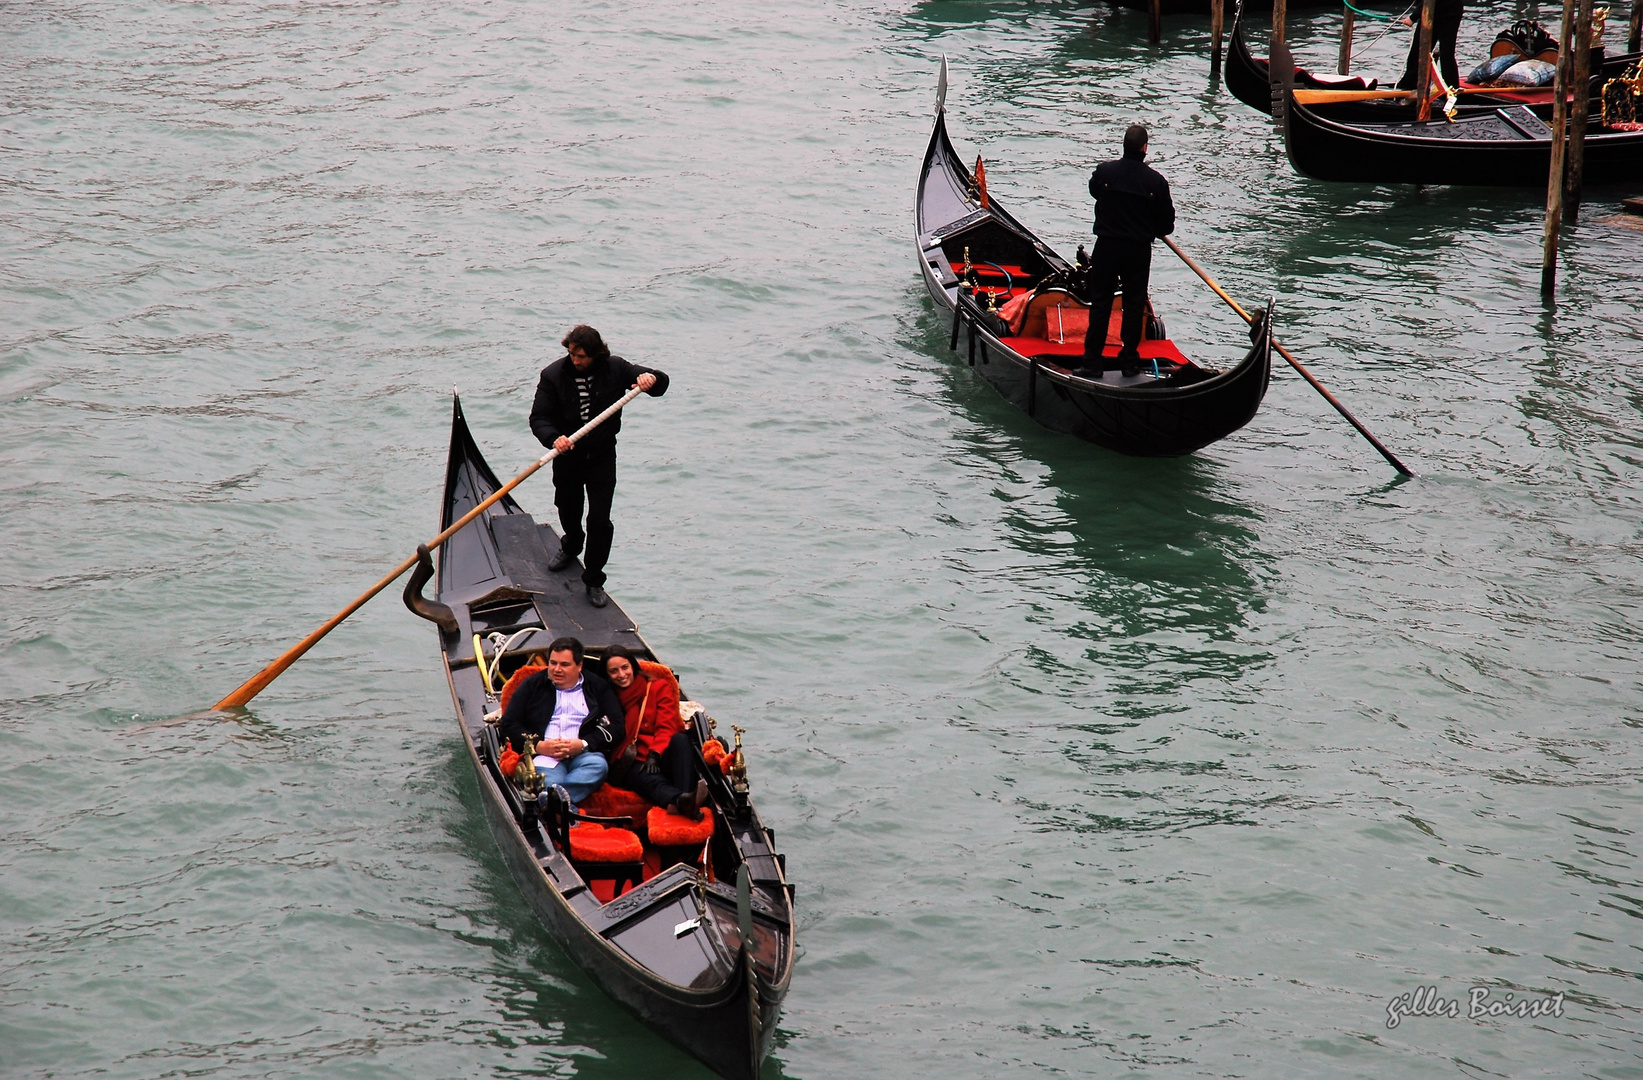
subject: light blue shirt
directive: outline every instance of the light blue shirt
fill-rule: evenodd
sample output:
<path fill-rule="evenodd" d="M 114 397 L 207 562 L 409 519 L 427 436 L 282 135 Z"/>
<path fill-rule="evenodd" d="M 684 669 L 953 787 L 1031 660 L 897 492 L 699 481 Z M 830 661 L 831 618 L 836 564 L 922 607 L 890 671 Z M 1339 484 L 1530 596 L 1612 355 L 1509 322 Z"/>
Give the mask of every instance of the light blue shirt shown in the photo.
<path fill-rule="evenodd" d="M 579 677 L 575 685 L 569 689 L 557 689 L 554 709 L 544 735 L 544 739 L 580 739 L 579 732 L 590 711 L 585 697 L 583 680 Z"/>

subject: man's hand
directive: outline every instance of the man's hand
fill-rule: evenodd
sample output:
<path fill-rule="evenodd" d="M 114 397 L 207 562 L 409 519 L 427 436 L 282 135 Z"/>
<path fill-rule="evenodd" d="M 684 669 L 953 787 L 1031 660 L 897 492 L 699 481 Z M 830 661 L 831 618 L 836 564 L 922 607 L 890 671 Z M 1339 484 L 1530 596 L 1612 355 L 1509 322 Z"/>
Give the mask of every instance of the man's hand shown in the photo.
<path fill-rule="evenodd" d="M 561 454 L 570 452 L 574 447 L 575 444 L 568 438 L 564 436 L 560 436 L 555 441 L 552 448 Z"/>
<path fill-rule="evenodd" d="M 536 752 L 541 755 L 550 757 L 558 761 L 564 761 L 581 753 L 585 748 L 586 744 L 580 739 L 543 739 L 537 745 Z"/>
<path fill-rule="evenodd" d="M 652 374 L 647 372 L 639 375 L 635 385 L 639 390 L 648 392 L 656 383 L 656 377 Z"/>

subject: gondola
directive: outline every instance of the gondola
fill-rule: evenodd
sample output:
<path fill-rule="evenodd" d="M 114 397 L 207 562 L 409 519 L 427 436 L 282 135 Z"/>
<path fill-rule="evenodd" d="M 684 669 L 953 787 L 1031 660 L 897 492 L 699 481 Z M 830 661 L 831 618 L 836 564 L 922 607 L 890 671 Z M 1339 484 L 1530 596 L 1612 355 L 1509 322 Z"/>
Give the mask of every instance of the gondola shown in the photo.
<path fill-rule="evenodd" d="M 1225 87 L 1240 101 L 1266 115 L 1271 115 L 1273 97 L 1268 60 L 1251 53 L 1244 33 L 1242 17 L 1248 0 L 1240 0 L 1235 10 L 1224 70 Z M 1397 123 L 1414 121 L 1418 107 L 1411 101 L 1394 99 L 1339 102 L 1310 108 L 1317 115 L 1339 122 Z M 1465 95 L 1458 106 L 1457 117 L 1493 114 L 1495 109 L 1526 106 L 1543 120 L 1549 118 L 1553 91 L 1549 87 L 1518 90 L 1495 88 L 1495 93 Z M 1357 76 L 1320 75 L 1299 67 L 1294 68 L 1294 86 L 1306 89 L 1335 90 L 1376 89 L 1378 82 Z M 1606 59 L 1594 67 L 1594 88 L 1603 81 L 1617 77 L 1640 56 L 1634 52 Z M 1471 90 L 1486 89 L 1462 79 L 1461 88 Z"/>
<path fill-rule="evenodd" d="M 1380 184 L 1465 185 L 1545 188 L 1550 167 L 1553 141 L 1551 127 L 1528 105 L 1505 105 L 1460 115 L 1452 121 L 1436 114 L 1428 122 L 1407 118 L 1383 122 L 1339 118 L 1322 107 L 1304 105 L 1296 98 L 1293 79 L 1285 79 L 1278 91 L 1286 102 L 1280 125 L 1290 163 L 1299 173 L 1318 180 Z M 1643 177 L 1643 131 L 1610 131 L 1593 116 L 1584 139 L 1584 178 L 1591 185 Z"/>
<path fill-rule="evenodd" d="M 413 612 L 437 624 L 444 667 L 489 827 L 524 898 L 552 937 L 608 996 L 725 1078 L 753 1080 L 771 1046 L 794 959 L 794 890 L 785 880 L 785 862 L 749 800 L 739 728 L 728 771 L 697 760 L 709 783 L 711 804 L 700 822 L 648 808 L 608 785 L 573 811 L 550 792 L 533 798 L 528 777 L 504 776 L 496 723 L 504 681 L 544 655 L 554 637 L 571 634 L 584 642 L 592 665 L 609 646 L 623 644 L 645 659 L 655 656 L 631 620 L 614 601 L 601 610 L 587 604 L 576 564 L 556 574 L 547 567 L 558 538 L 507 496 L 440 546 L 435 599 L 422 595 L 436 571 L 426 547 L 403 597 Z M 456 400 L 442 506 L 443 524 L 448 526 L 501 487 L 476 445 Z M 715 736 L 715 723 L 698 704 L 685 701 L 680 714 L 700 756 Z"/>
<path fill-rule="evenodd" d="M 1270 379 L 1272 345 L 1269 316 L 1233 368 L 1221 372 L 1189 360 L 1167 337 L 1162 322 L 1149 310 L 1141 374 L 1127 377 L 1111 369 L 1094 378 L 1073 374 L 1082 357 L 1090 310 L 1067 286 L 1076 270 L 1009 214 L 993 195 L 981 206 L 981 193 L 951 144 L 945 126 L 946 65 L 944 60 L 935 120 L 916 192 L 916 245 L 922 277 L 931 298 L 951 327 L 951 343 L 956 347 L 961 327 L 967 329 L 969 363 L 1002 395 L 1045 427 L 1077 436 L 1106 448 L 1134 456 L 1176 456 L 1191 453 L 1245 426 L 1257 413 Z M 1094 322 L 1107 328 L 1107 357 L 1118 354 L 1118 302 L 1111 314 Z M 1016 300 L 1017 322 L 1007 325 L 987 307 Z"/>

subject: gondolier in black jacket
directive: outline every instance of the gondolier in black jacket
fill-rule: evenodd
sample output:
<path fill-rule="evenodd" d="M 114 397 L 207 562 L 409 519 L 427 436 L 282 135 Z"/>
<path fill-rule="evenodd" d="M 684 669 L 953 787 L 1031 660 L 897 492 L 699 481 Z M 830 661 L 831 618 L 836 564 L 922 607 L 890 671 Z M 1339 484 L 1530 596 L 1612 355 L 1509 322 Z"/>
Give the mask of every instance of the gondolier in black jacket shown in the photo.
<path fill-rule="evenodd" d="M 1138 348 L 1142 339 L 1153 240 L 1173 233 L 1175 213 L 1167 180 L 1143 162 L 1148 148 L 1148 131 L 1142 124 L 1131 124 L 1125 132 L 1123 158 L 1099 164 L 1090 178 L 1089 189 L 1096 201 L 1093 231 L 1096 237 L 1087 287 L 1092 308 L 1081 373 L 1098 379 L 1107 366 L 1102 354 L 1113 297 L 1121 280 L 1123 300 L 1119 365 L 1124 376 L 1138 375 L 1141 364 Z"/>
<path fill-rule="evenodd" d="M 590 604 L 603 608 L 609 601 L 603 589 L 614 530 L 610 515 L 616 482 L 616 438 L 621 426 L 620 412 L 573 445 L 567 437 L 635 385 L 655 398 L 665 393 L 670 381 L 662 371 L 636 365 L 610 353 L 597 329 L 578 324 L 561 340 L 568 354 L 546 367 L 541 373 L 530 417 L 531 430 L 543 445 L 560 450 L 553 462 L 555 501 L 563 531 L 562 548 L 549 564 L 552 571 L 564 570 L 587 545 L 582 577 Z M 585 491 L 587 507 L 586 532 L 582 523 Z"/>

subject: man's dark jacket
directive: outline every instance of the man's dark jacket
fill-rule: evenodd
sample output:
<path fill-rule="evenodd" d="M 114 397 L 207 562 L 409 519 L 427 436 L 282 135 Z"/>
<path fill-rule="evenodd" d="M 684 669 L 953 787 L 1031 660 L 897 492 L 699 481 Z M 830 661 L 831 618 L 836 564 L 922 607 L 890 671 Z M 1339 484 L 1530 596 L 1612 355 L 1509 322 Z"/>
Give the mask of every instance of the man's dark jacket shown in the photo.
<path fill-rule="evenodd" d="M 1150 243 L 1156 238 L 1168 235 L 1174 230 L 1175 213 L 1167 181 L 1157 172 L 1145 164 L 1141 156 L 1128 156 L 1103 163 L 1092 172 L 1089 189 L 1096 202 L 1093 232 L 1097 237 Z"/>
<path fill-rule="evenodd" d="M 536 742 L 541 740 L 555 709 L 558 691 L 544 668 L 540 673 L 528 678 L 515 690 L 500 721 L 499 733 L 504 741 L 519 747 L 519 736 L 528 733 Z M 607 755 L 625 732 L 625 713 L 615 690 L 604 680 L 584 669 L 583 676 L 583 694 L 590 710 L 577 735 L 587 743 L 587 750 Z"/>
<path fill-rule="evenodd" d="M 583 425 L 575 366 L 567 355 L 547 366 L 541 373 L 530 418 L 531 430 L 543 445 L 550 448 L 558 437 L 571 435 Z M 661 371 L 633 364 L 618 356 L 612 355 L 604 360 L 595 360 L 588 373 L 593 379 L 590 419 L 618 400 L 644 372 L 654 375 L 657 382 L 646 392 L 655 398 L 664 394 L 669 384 L 668 376 Z M 622 418 L 619 412 L 578 442 L 574 455 L 585 461 L 597 458 L 614 457 L 616 441 Z"/>

